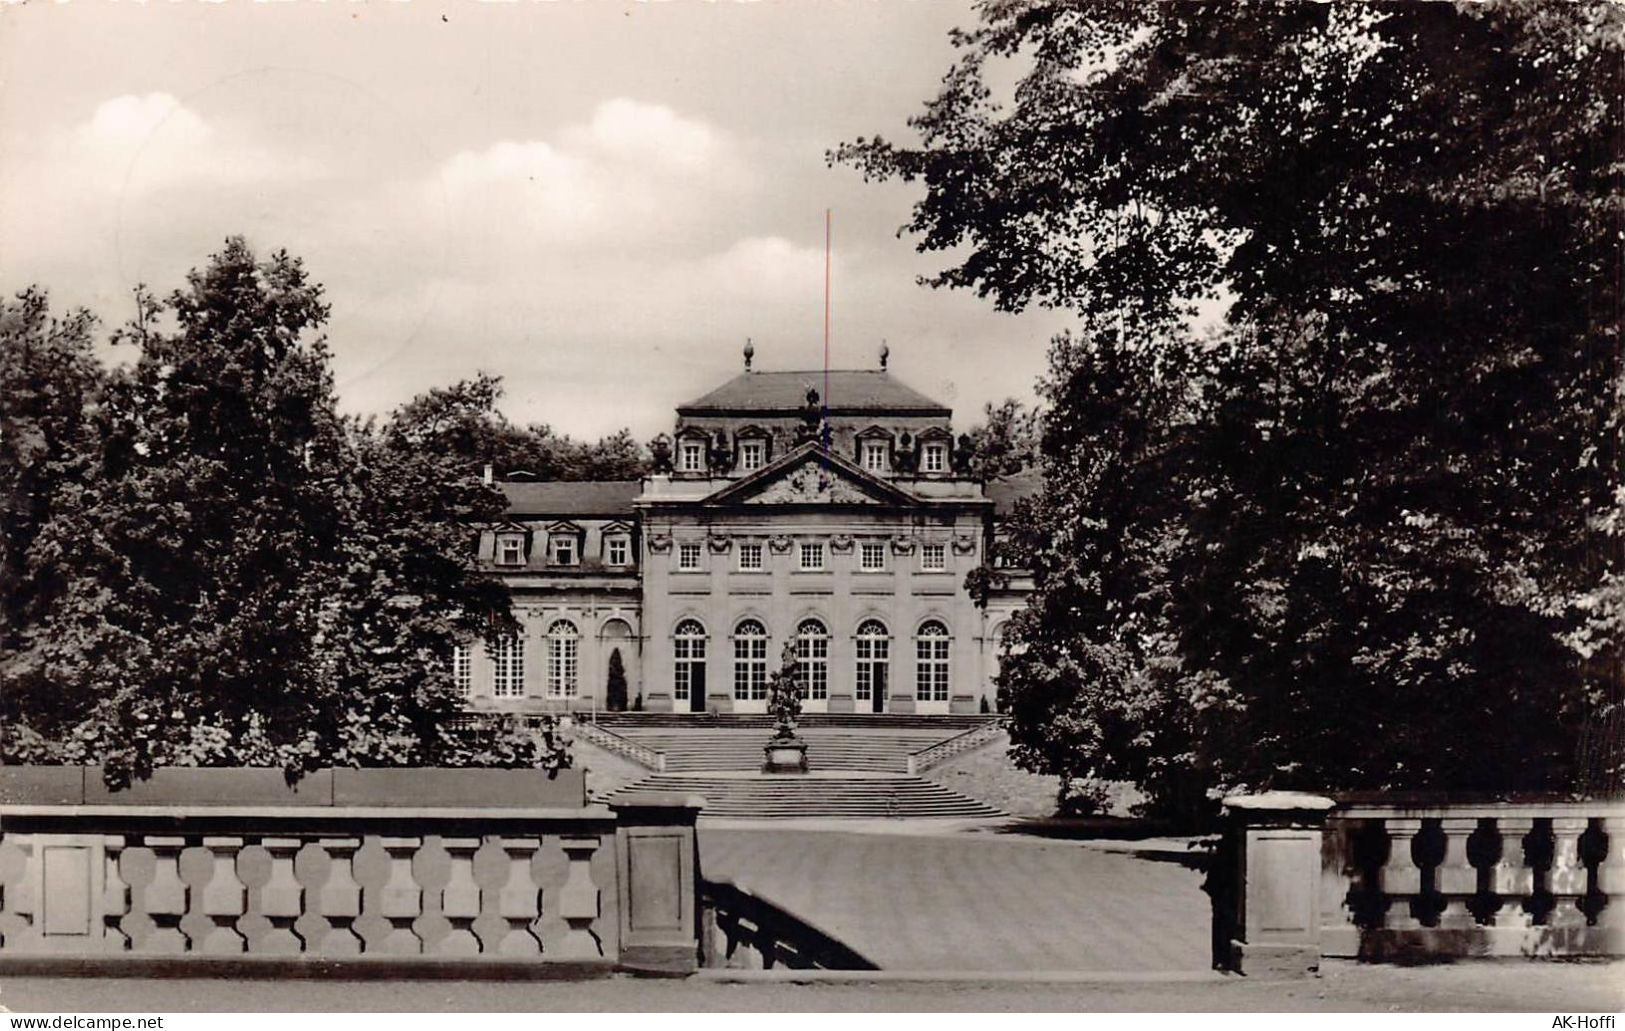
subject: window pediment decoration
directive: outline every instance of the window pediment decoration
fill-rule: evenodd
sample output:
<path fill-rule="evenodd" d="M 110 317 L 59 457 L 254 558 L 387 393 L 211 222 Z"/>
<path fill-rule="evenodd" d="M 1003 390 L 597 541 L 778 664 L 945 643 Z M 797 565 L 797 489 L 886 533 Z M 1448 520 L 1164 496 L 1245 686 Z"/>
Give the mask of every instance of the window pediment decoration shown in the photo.
<path fill-rule="evenodd" d="M 725 554 L 730 550 L 732 543 L 731 539 L 724 536 L 712 535 L 707 538 L 707 544 L 711 553 L 720 555 Z"/>
<path fill-rule="evenodd" d="M 736 431 L 735 435 L 737 440 L 765 440 L 771 438 L 771 434 L 767 429 L 755 424 L 749 424 Z"/>
<path fill-rule="evenodd" d="M 975 550 L 975 539 L 973 535 L 967 534 L 958 534 L 953 539 L 952 545 L 953 549 L 956 554 L 965 555 L 972 554 Z"/>
<path fill-rule="evenodd" d="M 549 535 L 566 535 L 581 536 L 584 532 L 583 528 L 577 524 L 567 521 L 559 521 L 549 524 L 546 528 Z"/>
<path fill-rule="evenodd" d="M 878 425 L 872 425 L 860 431 L 855 436 L 857 440 L 880 440 L 891 441 L 895 440 L 895 435 L 890 431 Z"/>
<path fill-rule="evenodd" d="M 648 545 L 651 551 L 658 554 L 670 553 L 673 541 L 669 534 L 650 534 L 647 539 Z"/>
<path fill-rule="evenodd" d="M 906 555 L 911 554 L 915 551 L 916 542 L 910 537 L 903 535 L 899 535 L 892 538 L 891 544 L 893 553 L 897 555 Z"/>
<path fill-rule="evenodd" d="M 617 534 L 630 534 L 633 528 L 631 523 L 621 520 L 615 520 L 605 525 L 602 529 L 602 534 L 606 536 Z"/>
<path fill-rule="evenodd" d="M 920 430 L 917 440 L 921 442 L 932 441 L 940 441 L 952 443 L 953 438 L 950 430 L 940 426 L 934 426 Z"/>
<path fill-rule="evenodd" d="M 831 537 L 830 542 L 831 551 L 837 553 L 842 554 L 849 553 L 852 549 L 854 544 L 853 539 L 850 535 L 842 534 L 838 534 Z"/>
<path fill-rule="evenodd" d="M 790 550 L 794 542 L 789 536 L 781 534 L 769 538 L 769 544 L 773 552 L 779 554 L 785 554 Z"/>

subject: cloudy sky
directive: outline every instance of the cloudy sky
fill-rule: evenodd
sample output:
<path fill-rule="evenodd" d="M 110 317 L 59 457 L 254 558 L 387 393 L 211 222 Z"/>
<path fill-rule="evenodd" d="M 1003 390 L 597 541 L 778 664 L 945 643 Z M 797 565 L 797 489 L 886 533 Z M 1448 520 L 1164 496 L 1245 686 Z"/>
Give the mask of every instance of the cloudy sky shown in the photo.
<path fill-rule="evenodd" d="M 915 189 L 864 183 L 851 169 L 826 167 L 825 150 L 862 133 L 898 136 L 952 61 L 947 31 L 974 18 L 968 3 L 892 0 L 732 3 L 106 3 L 65 4 L 0 4 L 0 289 L 44 283 L 59 303 L 89 305 L 113 325 L 130 317 L 129 287 L 141 281 L 167 291 L 232 233 L 300 255 L 329 294 L 339 390 L 348 410 L 383 411 L 425 388 L 485 370 L 506 377 L 508 415 L 590 437 L 628 425 L 642 440 L 670 426 L 673 406 L 736 373 L 745 337 L 755 338 L 758 368 L 816 368 L 822 362 L 824 209 L 834 210 L 832 366 L 870 367 L 884 338 L 900 378 L 954 406 L 962 425 L 988 400 L 1030 394 L 1058 315 L 1002 316 L 971 294 L 931 291 L 914 280 L 938 266 L 898 235 Z"/>

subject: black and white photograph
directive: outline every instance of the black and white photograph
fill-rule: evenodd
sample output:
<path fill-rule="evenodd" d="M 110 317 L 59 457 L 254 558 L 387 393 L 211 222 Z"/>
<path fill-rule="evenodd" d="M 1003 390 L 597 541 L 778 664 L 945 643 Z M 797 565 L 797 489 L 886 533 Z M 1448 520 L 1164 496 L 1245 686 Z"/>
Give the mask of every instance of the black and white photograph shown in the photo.
<path fill-rule="evenodd" d="M 204 1029 L 229 1012 L 252 1027 L 425 1027 L 463 1012 L 515 1029 L 557 1012 L 647 1028 L 636 1014 L 850 1014 L 874 1028 L 909 1014 L 1048 1014 L 1044 1027 L 1246 1013 L 1247 1025 L 1411 1023 L 1608 1031 L 1625 1008 L 1625 3 L 1583 0 L 0 0 L 0 1018 L 11 1028 Z"/>

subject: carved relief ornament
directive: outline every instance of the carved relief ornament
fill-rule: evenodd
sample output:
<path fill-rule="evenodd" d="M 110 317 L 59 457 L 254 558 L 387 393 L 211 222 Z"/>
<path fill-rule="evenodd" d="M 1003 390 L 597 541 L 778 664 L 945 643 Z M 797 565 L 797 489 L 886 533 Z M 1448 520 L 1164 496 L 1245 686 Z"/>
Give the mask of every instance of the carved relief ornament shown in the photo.
<path fill-rule="evenodd" d="M 648 545 L 651 552 L 662 554 L 667 553 L 671 550 L 673 541 L 669 534 L 649 534 L 648 539 Z"/>

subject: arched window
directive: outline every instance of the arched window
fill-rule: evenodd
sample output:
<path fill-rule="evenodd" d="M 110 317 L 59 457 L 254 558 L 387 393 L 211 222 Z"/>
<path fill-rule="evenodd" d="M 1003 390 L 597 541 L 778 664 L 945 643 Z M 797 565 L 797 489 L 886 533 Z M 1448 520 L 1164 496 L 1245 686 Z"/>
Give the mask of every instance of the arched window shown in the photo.
<path fill-rule="evenodd" d="M 856 700 L 884 704 L 888 682 L 890 635 L 885 625 L 879 621 L 871 619 L 863 622 L 858 628 L 856 636 L 856 655 L 857 659 L 855 685 Z"/>
<path fill-rule="evenodd" d="M 767 696 L 767 630 L 759 620 L 745 619 L 736 626 L 734 634 L 734 699 L 739 700 L 764 700 Z"/>
<path fill-rule="evenodd" d="M 695 688 L 703 692 L 703 669 L 706 657 L 707 640 L 704 628 L 697 620 L 685 619 L 678 624 L 673 633 L 674 661 L 674 699 L 685 701 L 690 699 Z"/>
<path fill-rule="evenodd" d="M 524 667 L 524 640 L 516 635 L 505 635 L 496 641 L 493 648 L 493 696 L 498 698 L 509 697 L 519 697 L 523 695 Z"/>
<path fill-rule="evenodd" d="M 916 698 L 920 701 L 946 702 L 949 697 L 949 652 L 951 640 L 948 630 L 941 622 L 933 620 L 921 625 L 917 635 Z"/>
<path fill-rule="evenodd" d="M 828 696 L 828 672 L 829 634 L 824 624 L 816 619 L 806 619 L 799 624 L 797 631 L 797 678 L 801 686 L 802 697 L 814 700 L 826 700 Z"/>
<path fill-rule="evenodd" d="M 548 646 L 547 695 L 551 698 L 575 698 L 578 693 L 578 656 L 579 634 L 575 624 L 564 618 L 553 622 L 547 630 Z"/>

